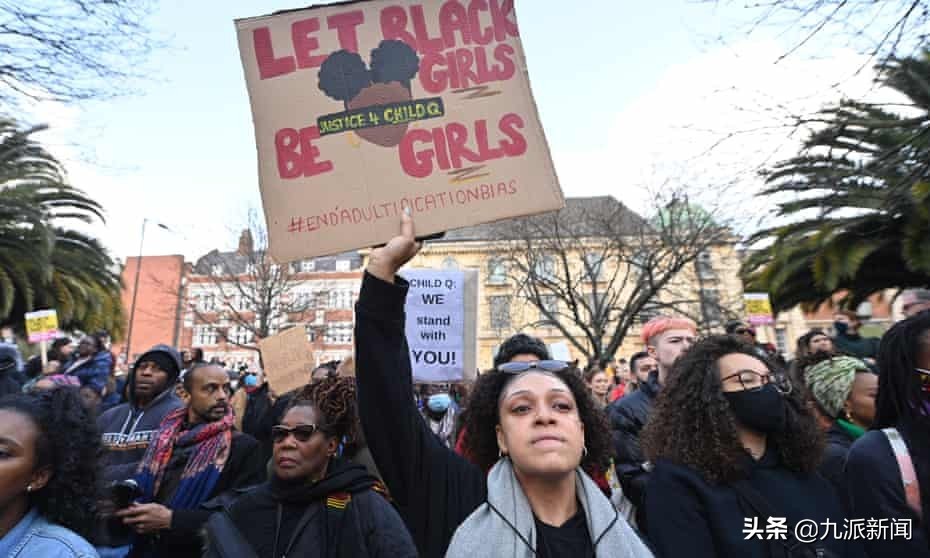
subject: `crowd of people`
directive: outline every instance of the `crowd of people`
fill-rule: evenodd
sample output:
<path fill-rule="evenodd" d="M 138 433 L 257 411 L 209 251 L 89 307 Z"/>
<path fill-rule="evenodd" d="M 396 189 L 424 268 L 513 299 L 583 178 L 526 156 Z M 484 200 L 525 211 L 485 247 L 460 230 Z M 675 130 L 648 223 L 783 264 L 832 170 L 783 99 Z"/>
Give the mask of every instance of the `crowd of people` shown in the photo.
<path fill-rule="evenodd" d="M 799 338 L 793 361 L 785 362 L 770 345 L 757 342 L 753 326 L 739 320 L 727 324 L 722 334 L 700 336 L 698 324 L 681 316 L 659 316 L 642 326 L 642 352 L 580 369 L 576 363 L 554 360 L 543 341 L 521 333 L 504 340 L 489 368 L 470 384 L 414 384 L 403 320 L 408 286 L 399 271 L 419 250 L 411 219 L 404 215 L 401 234 L 371 252 L 356 307 L 354 358 L 308 366 L 305 386 L 279 395 L 259 369 L 230 374 L 221 363 L 204 362 L 203 353 L 158 344 L 137 357 L 125 377 L 117 374 L 103 333 L 55 341 L 45 357 L 23 360 L 12 346 L 0 343 L 0 556 L 139 558 L 211 557 L 545 557 L 930 557 L 930 395 L 930 291 L 915 289 L 901 294 L 905 317 L 877 340 L 861 335 L 861 317 L 844 311 L 836 314 L 833 333 L 815 329 Z M 814 537 L 800 525 L 819 527 Z"/>

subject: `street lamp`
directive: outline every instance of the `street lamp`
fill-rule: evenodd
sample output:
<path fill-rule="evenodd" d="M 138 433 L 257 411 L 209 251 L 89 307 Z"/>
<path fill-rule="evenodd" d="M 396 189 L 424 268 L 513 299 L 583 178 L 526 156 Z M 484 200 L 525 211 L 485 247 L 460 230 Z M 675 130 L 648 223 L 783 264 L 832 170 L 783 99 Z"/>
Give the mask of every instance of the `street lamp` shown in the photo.
<path fill-rule="evenodd" d="M 134 285 L 126 343 L 126 361 L 129 362 L 131 355 L 131 343 L 135 309 L 139 283 L 139 279 L 141 272 L 141 262 L 144 242 L 144 238 L 146 225 L 149 220 L 148 218 L 143 218 L 142 229 L 140 239 L 140 245 L 137 260 L 136 272 L 134 281 Z M 157 226 L 165 230 L 172 231 L 166 225 L 153 221 Z"/>

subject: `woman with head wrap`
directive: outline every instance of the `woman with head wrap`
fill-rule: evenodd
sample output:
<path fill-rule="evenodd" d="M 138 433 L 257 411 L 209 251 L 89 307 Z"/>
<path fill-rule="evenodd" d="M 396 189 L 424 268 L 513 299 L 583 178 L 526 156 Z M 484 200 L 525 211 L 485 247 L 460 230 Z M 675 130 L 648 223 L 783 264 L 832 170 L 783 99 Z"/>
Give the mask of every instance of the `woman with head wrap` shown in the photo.
<path fill-rule="evenodd" d="M 822 414 L 832 420 L 833 424 L 827 432 L 827 443 L 819 472 L 840 489 L 846 457 L 850 447 L 871 425 L 875 414 L 875 400 L 878 389 L 878 378 L 861 359 L 844 356 L 835 356 L 809 366 L 804 371 L 804 378 L 811 396 Z"/>

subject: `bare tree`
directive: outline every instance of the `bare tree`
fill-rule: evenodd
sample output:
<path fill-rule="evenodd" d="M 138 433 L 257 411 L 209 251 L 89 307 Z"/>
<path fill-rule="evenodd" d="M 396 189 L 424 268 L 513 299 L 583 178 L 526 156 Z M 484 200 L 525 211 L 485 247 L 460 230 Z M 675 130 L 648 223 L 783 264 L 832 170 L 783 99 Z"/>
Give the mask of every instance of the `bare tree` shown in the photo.
<path fill-rule="evenodd" d="M 241 234 L 237 252 L 223 253 L 215 250 L 202 257 L 197 263 L 195 274 L 207 279 L 200 285 L 206 285 L 190 303 L 190 309 L 194 314 L 198 325 L 212 327 L 220 339 L 237 347 L 258 351 L 258 341 L 276 333 L 287 325 L 305 322 L 311 309 L 322 305 L 306 296 L 299 296 L 295 289 L 302 282 L 297 279 L 295 270 L 290 264 L 276 264 L 267 253 L 267 232 L 254 212 L 250 212 L 249 225 Z"/>
<path fill-rule="evenodd" d="M 151 32 L 146 20 L 152 8 L 151 0 L 0 0 L 0 105 L 3 111 L 11 111 L 25 99 L 69 102 L 111 97 L 125 91 L 128 79 L 134 77 L 139 66 L 154 45 Z"/>
<path fill-rule="evenodd" d="M 795 38 L 793 46 L 780 57 L 783 59 L 806 47 L 817 37 L 828 40 L 831 44 L 845 46 L 867 55 L 872 59 L 911 55 L 924 44 L 930 32 L 930 0 L 759 0 L 747 3 L 742 0 L 738 3 L 754 13 L 748 25 L 749 33 L 762 26 L 777 28 L 781 33 Z M 702 0 L 706 3 L 720 4 L 722 0 Z M 731 5 L 734 0 L 725 0 Z"/>
<path fill-rule="evenodd" d="M 569 199 L 568 207 L 558 212 L 504 222 L 497 225 L 497 233 L 506 247 L 494 264 L 516 287 L 516 295 L 538 311 L 540 320 L 528 323 L 527 327 L 551 327 L 556 329 L 591 363 L 608 361 L 621 346 L 625 337 L 636 323 L 661 312 L 678 312 L 699 318 L 709 310 L 722 308 L 722 300 L 706 301 L 693 279 L 696 262 L 716 244 L 732 240 L 728 229 L 716 223 L 708 212 L 677 198 L 664 205 L 649 222 L 611 197 Z"/>

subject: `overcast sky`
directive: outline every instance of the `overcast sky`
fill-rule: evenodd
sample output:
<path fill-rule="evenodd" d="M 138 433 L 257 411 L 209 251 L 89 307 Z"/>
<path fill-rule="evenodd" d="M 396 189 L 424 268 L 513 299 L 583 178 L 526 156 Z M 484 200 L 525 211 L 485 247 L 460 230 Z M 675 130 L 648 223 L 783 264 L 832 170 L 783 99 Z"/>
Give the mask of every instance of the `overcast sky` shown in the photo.
<path fill-rule="evenodd" d="M 809 111 L 838 99 L 841 93 L 861 96 L 873 88 L 871 70 L 859 71 L 865 60 L 844 48 L 818 47 L 817 56 L 799 55 L 774 63 L 797 39 L 763 28 L 747 36 L 739 22 L 748 19 L 741 7 L 673 0 L 657 3 L 596 0 L 569 3 L 550 0 L 519 0 L 516 7 L 533 90 L 564 193 L 568 196 L 612 195 L 638 211 L 649 212 L 650 192 L 667 184 L 686 184 L 699 200 L 730 183 L 724 196 L 731 208 L 765 206 L 750 197 L 760 184 L 754 172 L 759 165 L 792 154 L 804 135 L 775 125 L 788 114 Z M 80 107 L 43 104 L 36 116 L 53 127 L 39 137 L 66 163 L 72 181 L 106 206 L 108 224 L 93 229 L 119 259 L 137 254 L 143 217 L 165 224 L 172 232 L 149 226 L 145 239 L 144 254 L 183 254 L 193 259 L 213 248 L 231 249 L 249 208 L 260 208 L 251 114 L 237 47 L 233 19 L 306 5 L 302 2 L 257 3 L 241 0 L 165 1 L 152 18 L 154 31 L 168 39 L 168 47 L 153 54 L 140 94 Z"/>

